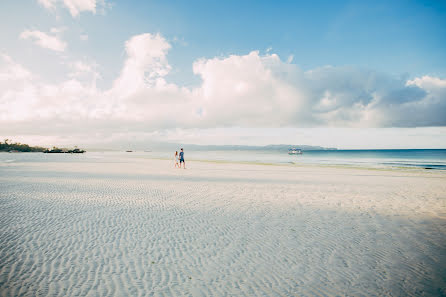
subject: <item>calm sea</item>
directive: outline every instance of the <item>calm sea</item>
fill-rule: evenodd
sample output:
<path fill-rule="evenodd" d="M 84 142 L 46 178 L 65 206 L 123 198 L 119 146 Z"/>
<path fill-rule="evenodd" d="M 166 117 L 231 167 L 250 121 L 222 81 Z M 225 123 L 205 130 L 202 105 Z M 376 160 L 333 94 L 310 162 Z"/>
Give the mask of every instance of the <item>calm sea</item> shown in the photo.
<path fill-rule="evenodd" d="M 224 151 L 186 152 L 186 156 L 192 160 L 204 160 L 227 161 L 282 164 L 305 164 L 328 165 L 338 165 L 368 167 L 405 167 L 446 170 L 446 150 L 432 150 L 426 149 L 424 150 L 351 150 L 321 151 L 304 151 L 302 155 L 290 155 L 286 152 L 276 151 Z"/>
<path fill-rule="evenodd" d="M 325 151 L 304 151 L 302 155 L 290 155 L 286 152 L 269 150 L 265 151 L 258 150 L 254 151 L 237 151 L 233 150 L 227 151 L 191 151 L 185 150 L 185 155 L 186 161 L 211 161 L 286 164 L 338 165 L 345 166 L 379 168 L 393 167 L 394 168 L 419 168 L 433 170 L 446 170 L 446 149 L 417 149 L 415 150 L 347 150 Z M 23 162 L 124 162 L 134 159 L 145 158 L 154 158 L 173 159 L 174 152 L 167 151 L 145 152 L 140 152 L 136 151 L 131 153 L 123 152 L 88 152 L 84 154 L 54 154 L 32 153 L 0 153 L 0 163 Z"/>

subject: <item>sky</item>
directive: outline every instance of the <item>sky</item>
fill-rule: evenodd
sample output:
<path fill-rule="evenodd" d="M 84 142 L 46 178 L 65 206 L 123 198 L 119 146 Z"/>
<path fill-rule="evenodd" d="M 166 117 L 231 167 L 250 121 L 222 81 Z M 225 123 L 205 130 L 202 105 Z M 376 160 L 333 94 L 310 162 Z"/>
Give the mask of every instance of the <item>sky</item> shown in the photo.
<path fill-rule="evenodd" d="M 348 149 L 385 148 L 446 148 L 446 1 L 145 1 L 91 0 L 7 0 L 0 2 L 0 137 L 37 145 L 77 145 L 85 147 L 112 148 L 123 144 L 171 142 L 178 143 L 229 145 L 305 144 Z"/>

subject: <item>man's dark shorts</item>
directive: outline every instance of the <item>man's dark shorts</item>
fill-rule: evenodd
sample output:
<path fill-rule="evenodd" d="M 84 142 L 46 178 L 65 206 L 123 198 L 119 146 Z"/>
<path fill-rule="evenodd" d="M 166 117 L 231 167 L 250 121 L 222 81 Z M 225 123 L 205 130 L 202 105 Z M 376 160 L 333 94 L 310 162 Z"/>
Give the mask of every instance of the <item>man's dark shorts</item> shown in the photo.
<path fill-rule="evenodd" d="M 180 159 L 180 163 L 184 163 L 184 159 Z"/>

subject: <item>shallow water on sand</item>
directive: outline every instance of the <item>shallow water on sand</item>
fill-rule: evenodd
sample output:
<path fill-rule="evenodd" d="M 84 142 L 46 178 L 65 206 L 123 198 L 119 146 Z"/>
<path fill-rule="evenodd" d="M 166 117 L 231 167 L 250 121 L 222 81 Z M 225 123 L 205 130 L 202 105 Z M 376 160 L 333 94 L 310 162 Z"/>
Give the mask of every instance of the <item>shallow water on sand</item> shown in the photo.
<path fill-rule="evenodd" d="M 216 151 L 196 150 L 186 150 L 186 161 L 190 161 L 233 162 L 280 164 L 301 165 L 336 165 L 367 168 L 398 168 L 415 169 L 446 170 L 446 150 L 436 149 L 414 149 L 412 150 L 326 150 L 304 151 L 302 155 L 289 155 L 286 151 L 264 150 L 247 151 L 245 150 L 220 150 Z M 129 153 L 125 152 L 90 152 L 78 155 L 74 154 L 54 154 L 32 153 L 0 153 L 0 163 L 17 162 L 81 162 L 83 161 L 94 162 L 110 161 L 117 162 L 130 159 L 165 159 L 174 160 L 173 156 L 174 152 L 166 151 L 151 151 L 149 152 L 139 151 Z"/>

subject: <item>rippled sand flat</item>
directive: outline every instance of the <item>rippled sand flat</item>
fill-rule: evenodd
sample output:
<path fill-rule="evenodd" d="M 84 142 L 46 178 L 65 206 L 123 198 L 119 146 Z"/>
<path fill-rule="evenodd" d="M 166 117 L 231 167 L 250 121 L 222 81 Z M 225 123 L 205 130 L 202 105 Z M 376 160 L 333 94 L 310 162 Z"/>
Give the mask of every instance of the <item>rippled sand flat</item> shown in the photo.
<path fill-rule="evenodd" d="M 7 162 L 0 164 L 0 296 L 345 296 L 446 296 L 446 174 L 439 172 L 252 165 L 190 162 L 188 170 L 173 169 L 170 161 L 143 159 L 106 159 L 63 162 Z"/>

